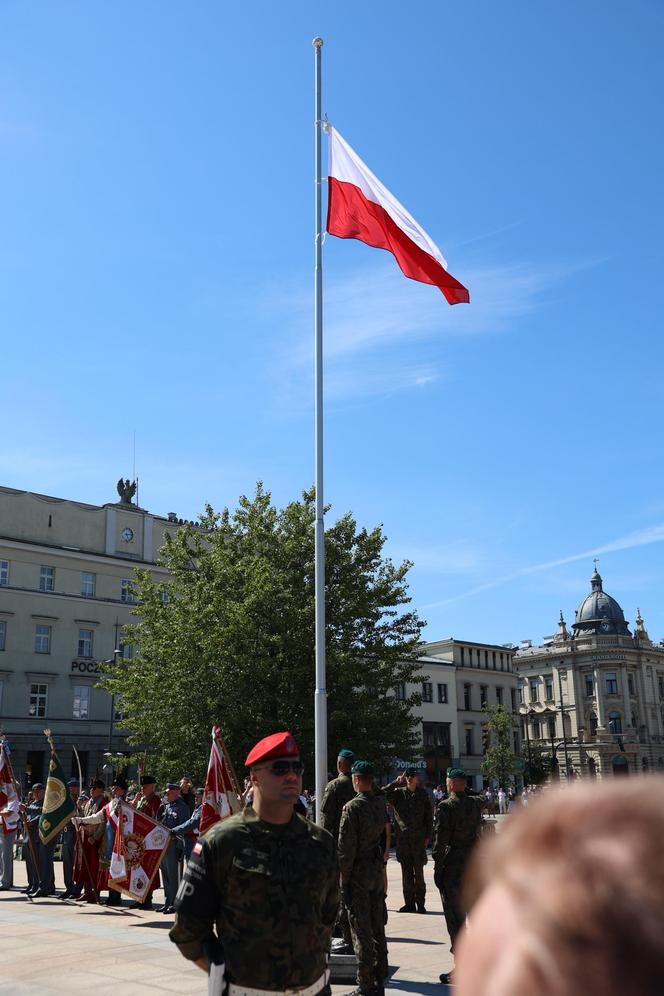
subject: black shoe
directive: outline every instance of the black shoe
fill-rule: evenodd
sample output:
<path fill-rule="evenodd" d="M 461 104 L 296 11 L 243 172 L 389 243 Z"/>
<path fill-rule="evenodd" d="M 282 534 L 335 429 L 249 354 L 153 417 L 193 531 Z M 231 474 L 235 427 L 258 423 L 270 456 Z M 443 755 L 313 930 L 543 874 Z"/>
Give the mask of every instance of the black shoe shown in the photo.
<path fill-rule="evenodd" d="M 54 893 L 40 888 L 32 893 L 32 898 L 42 898 L 49 897 L 54 895 Z"/>
<path fill-rule="evenodd" d="M 161 912 L 166 915 L 170 915 L 175 913 L 175 908 L 172 906 L 164 906 Z"/>
<path fill-rule="evenodd" d="M 453 972 L 451 971 L 447 973 L 441 973 L 439 977 L 440 982 L 446 985 L 450 986 L 454 985 L 453 976 Z"/>
<path fill-rule="evenodd" d="M 416 906 L 416 912 L 419 914 L 426 914 L 427 912 L 426 907 L 425 909 L 425 905 L 422 901 L 422 903 L 417 903 Z"/>
<path fill-rule="evenodd" d="M 64 900 L 71 898 L 72 898 L 72 894 L 68 891 L 67 891 L 63 893 L 61 893 L 58 897 L 59 899 Z"/>
<path fill-rule="evenodd" d="M 399 909 L 399 912 L 416 913 L 416 908 L 415 903 L 407 903 Z"/>
<path fill-rule="evenodd" d="M 337 943 L 332 945 L 331 950 L 331 955 L 349 955 L 354 953 L 353 946 L 342 941 L 341 943 Z"/>
<path fill-rule="evenodd" d="M 152 901 L 147 902 L 135 901 L 129 904 L 129 909 L 152 910 L 153 908 Z"/>

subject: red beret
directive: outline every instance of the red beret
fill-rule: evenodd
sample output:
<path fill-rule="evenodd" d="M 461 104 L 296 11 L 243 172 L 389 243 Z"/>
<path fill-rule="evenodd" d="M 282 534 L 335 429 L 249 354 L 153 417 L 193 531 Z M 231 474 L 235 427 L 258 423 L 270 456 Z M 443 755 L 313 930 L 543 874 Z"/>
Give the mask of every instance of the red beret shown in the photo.
<path fill-rule="evenodd" d="M 281 757 L 299 755 L 299 750 L 290 732 L 285 731 L 268 736 L 259 741 L 248 754 L 245 762 L 245 766 L 251 766 L 264 761 Z"/>

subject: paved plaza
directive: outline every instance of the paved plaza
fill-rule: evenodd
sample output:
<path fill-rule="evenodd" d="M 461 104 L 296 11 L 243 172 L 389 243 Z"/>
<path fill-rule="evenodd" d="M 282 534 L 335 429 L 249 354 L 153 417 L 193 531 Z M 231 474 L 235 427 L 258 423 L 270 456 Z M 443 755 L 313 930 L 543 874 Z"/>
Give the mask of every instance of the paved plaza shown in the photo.
<path fill-rule="evenodd" d="M 0 894 L 0 946 L 3 969 L 0 979 L 0 993 L 15 996 L 54 996 L 58 994 L 92 993 L 96 996 L 150 996 L 154 994 L 204 994 L 208 989 L 205 975 L 182 957 L 167 935 L 174 918 L 157 913 L 130 910 L 126 898 L 122 909 L 101 907 L 48 898 L 31 901 L 18 891 L 27 884 L 24 863 L 14 862 L 15 890 Z M 439 895 L 433 884 L 433 864 L 426 865 L 428 915 L 396 913 L 402 902 L 399 864 L 392 858 L 388 865 L 388 907 L 390 915 L 387 927 L 389 962 L 393 971 L 387 988 L 395 992 L 444 996 L 448 990 L 437 982 L 439 974 L 453 966 Z M 355 983 L 332 986 L 334 996 L 351 991 Z M 62 883 L 62 865 L 56 862 L 56 883 Z M 157 906 L 163 900 L 161 891 L 154 893 Z"/>

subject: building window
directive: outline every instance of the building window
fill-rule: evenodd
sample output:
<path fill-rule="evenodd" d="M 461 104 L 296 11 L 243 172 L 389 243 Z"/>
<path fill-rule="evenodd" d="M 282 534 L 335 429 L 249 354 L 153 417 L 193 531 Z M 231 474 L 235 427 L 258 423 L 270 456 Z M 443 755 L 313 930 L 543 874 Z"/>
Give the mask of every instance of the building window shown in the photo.
<path fill-rule="evenodd" d="M 519 705 L 524 703 L 524 685 L 520 683 L 517 687 L 517 692 Z"/>
<path fill-rule="evenodd" d="M 552 741 L 554 739 L 556 732 L 556 722 L 554 717 L 549 717 L 548 720 L 549 737 Z"/>
<path fill-rule="evenodd" d="M 465 666 L 465 648 L 462 646 L 460 649 L 460 655 L 461 667 Z"/>
<path fill-rule="evenodd" d="M 591 736 L 595 736 L 597 732 L 598 722 L 597 716 L 595 712 L 591 712 L 589 718 L 590 726 L 590 730 Z"/>
<path fill-rule="evenodd" d="M 485 685 L 480 685 L 480 709 L 486 709 L 488 704 L 488 687 Z"/>
<path fill-rule="evenodd" d="M 160 593 L 160 600 L 162 604 L 168 604 L 170 598 L 168 590 L 165 588 L 163 588 Z"/>
<path fill-rule="evenodd" d="M 0 651 L 4 651 L 6 644 L 6 621 L 0 621 Z"/>
<path fill-rule="evenodd" d="M 40 566 L 40 576 L 39 589 L 42 591 L 50 592 L 54 591 L 54 584 L 55 568 L 48 566 Z"/>
<path fill-rule="evenodd" d="M 90 694 L 91 690 L 89 686 L 74 686 L 73 709 L 73 719 L 86 720 L 89 718 L 90 706 Z"/>
<path fill-rule="evenodd" d="M 552 701 L 554 697 L 553 688 L 553 678 L 549 676 L 545 677 L 545 697 L 547 701 Z"/>
<path fill-rule="evenodd" d="M 635 689 L 634 676 L 632 673 L 628 673 L 627 677 L 628 681 L 628 691 L 631 696 L 635 695 Z"/>
<path fill-rule="evenodd" d="M 422 682 L 422 701 L 426 703 L 433 703 L 433 686 L 431 682 Z"/>
<path fill-rule="evenodd" d="M 605 672 L 605 686 L 606 694 L 618 694 L 617 672 Z"/>
<path fill-rule="evenodd" d="M 488 652 L 486 649 L 484 652 L 484 665 L 485 669 L 488 669 L 489 665 L 488 658 Z"/>
<path fill-rule="evenodd" d="M 592 674 L 588 673 L 584 674 L 585 688 L 585 692 L 586 696 L 593 696 L 594 692 L 594 679 Z"/>
<path fill-rule="evenodd" d="M 496 652 L 492 650 L 492 664 L 493 670 L 497 670 L 496 656 Z"/>
<path fill-rule="evenodd" d="M 533 734 L 533 739 L 540 739 L 541 736 L 540 721 L 539 719 L 534 719 L 532 724 Z"/>
<path fill-rule="evenodd" d="M 93 657 L 93 631 L 88 629 L 79 629 L 78 642 L 78 649 L 77 653 L 79 657 Z"/>
<path fill-rule="evenodd" d="M 113 709 L 113 714 L 114 722 L 120 722 L 124 720 L 125 716 L 122 699 L 120 696 L 116 696 Z"/>
<path fill-rule="evenodd" d="M 510 693 L 511 705 L 512 711 L 516 711 L 517 706 L 516 703 L 516 691 L 514 688 L 510 688 Z"/>
<path fill-rule="evenodd" d="M 473 755 L 473 727 L 466 727 L 464 733 L 465 731 L 465 751 L 466 755 Z"/>
<path fill-rule="evenodd" d="M 496 701 L 498 705 L 503 705 L 503 695 L 504 691 L 501 686 L 497 686 L 495 690 L 496 697 Z"/>
<path fill-rule="evenodd" d="M 47 705 L 48 685 L 36 683 L 30 685 L 30 694 L 29 717 L 42 718 L 46 717 L 47 709 Z"/>
<path fill-rule="evenodd" d="M 405 701 L 406 697 L 405 683 L 402 682 L 395 687 L 395 698 L 400 701 Z"/>
<path fill-rule="evenodd" d="M 423 723 L 423 743 L 425 747 L 436 747 L 443 748 L 447 754 L 451 754 L 451 745 L 450 724 L 446 723 Z"/>
<path fill-rule="evenodd" d="M 659 694 L 660 698 L 664 698 L 664 676 L 658 676 L 658 684 Z"/>
<path fill-rule="evenodd" d="M 81 595 L 84 597 L 91 598 L 95 598 L 96 580 L 96 574 L 88 572 L 81 572 Z"/>
<path fill-rule="evenodd" d="M 615 711 L 608 714 L 609 728 L 610 732 L 614 734 L 622 734 L 622 722 L 620 713 Z"/>
<path fill-rule="evenodd" d="M 129 604 L 133 604 L 135 600 L 131 590 L 131 585 L 132 583 L 130 579 L 121 579 L 121 602 Z"/>
<path fill-rule="evenodd" d="M 443 704 L 448 704 L 448 687 L 446 683 L 438 683 L 437 687 L 438 693 L 438 703 Z"/>
<path fill-rule="evenodd" d="M 120 649 L 123 659 L 128 660 L 133 660 L 135 653 L 136 645 L 128 643 L 123 643 L 125 644 L 121 644 Z"/>
<path fill-rule="evenodd" d="M 46 625 L 37 625 L 35 628 L 35 652 L 47 654 L 50 653 L 51 641 L 51 627 Z"/>
<path fill-rule="evenodd" d="M 0 560 L 0 586 L 5 586 L 9 584 L 9 561 L 5 560 Z"/>
<path fill-rule="evenodd" d="M 529 683 L 530 695 L 530 702 L 539 702 L 539 679 L 530 679 Z"/>
<path fill-rule="evenodd" d="M 471 689 L 471 684 L 464 684 L 464 710 L 472 710 Z"/>

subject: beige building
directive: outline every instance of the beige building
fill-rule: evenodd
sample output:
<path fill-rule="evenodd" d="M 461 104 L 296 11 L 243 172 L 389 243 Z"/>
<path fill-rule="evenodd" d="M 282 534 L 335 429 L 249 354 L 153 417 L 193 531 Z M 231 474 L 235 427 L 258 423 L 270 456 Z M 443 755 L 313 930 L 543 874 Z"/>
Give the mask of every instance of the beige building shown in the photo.
<path fill-rule="evenodd" d="M 42 730 L 50 727 L 66 773 L 77 774 L 71 746 L 77 746 L 86 778 L 103 771 L 105 752 L 122 750 L 125 742 L 115 728 L 111 697 L 95 685 L 103 666 L 99 662 L 112 658 L 116 650 L 130 658 L 133 648 L 121 644 L 122 626 L 131 620 L 131 580 L 135 567 L 151 567 L 156 577 L 167 574 L 153 563 L 167 530 L 179 522 L 171 512 L 170 519 L 153 515 L 133 502 L 134 488 L 128 481 L 117 484 L 120 501 L 97 506 L 0 486 L 0 725 L 12 745 L 15 773 L 25 784 L 46 778 L 48 749 Z"/>
<path fill-rule="evenodd" d="M 529 742 L 545 743 L 556 759 L 561 777 L 593 777 L 664 769 L 664 644 L 650 641 L 638 608 L 635 628 L 632 634 L 619 603 L 604 591 L 602 578 L 595 569 L 591 579 L 591 590 L 576 611 L 575 620 L 569 632 L 561 612 L 557 633 L 536 647 L 525 640 L 514 659 L 519 677 L 519 707 L 526 750 Z"/>
<path fill-rule="evenodd" d="M 420 659 L 421 669 L 416 682 L 403 684 L 395 689 L 396 696 L 403 700 L 415 693 L 420 694 L 423 702 L 412 711 L 421 732 L 421 752 L 414 758 L 396 758 L 390 777 L 394 777 L 413 764 L 421 769 L 428 781 L 437 783 L 444 780 L 447 767 L 453 762 L 458 738 L 455 668 L 450 660 L 427 656 Z"/>
<path fill-rule="evenodd" d="M 446 658 L 454 669 L 457 707 L 457 736 L 454 741 L 455 749 L 454 762 L 460 764 L 468 773 L 471 785 L 475 788 L 482 788 L 485 780 L 481 768 L 484 751 L 484 726 L 486 722 L 485 708 L 499 704 L 516 713 L 518 677 L 513 664 L 516 647 L 477 643 L 450 638 L 425 644 L 423 652 L 426 658 Z M 520 753 L 519 734 L 516 725 L 513 734 L 513 745 L 516 753 Z"/>

